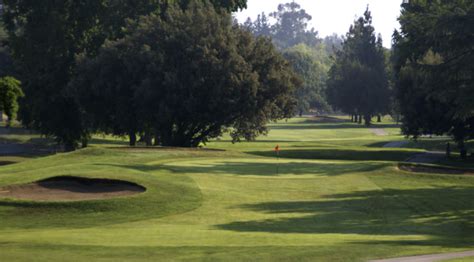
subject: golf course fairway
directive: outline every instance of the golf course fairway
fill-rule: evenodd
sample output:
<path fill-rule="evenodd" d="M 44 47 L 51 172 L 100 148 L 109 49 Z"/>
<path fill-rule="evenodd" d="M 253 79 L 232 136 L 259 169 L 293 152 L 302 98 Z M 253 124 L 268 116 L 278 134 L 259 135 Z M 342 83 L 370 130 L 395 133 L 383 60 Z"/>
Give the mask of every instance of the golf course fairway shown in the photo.
<path fill-rule="evenodd" d="M 389 122 L 378 124 L 387 134 L 382 136 L 350 122 L 329 123 L 308 118 L 298 118 L 272 125 L 269 135 L 254 142 L 232 144 L 226 137 L 213 142 L 201 149 L 145 148 L 127 148 L 123 142 L 101 140 L 89 148 L 70 153 L 38 158 L 0 167 L 0 187 L 26 184 L 54 177 L 65 176 L 128 181 L 146 188 L 143 193 L 113 198 L 82 201 L 45 201 L 0 199 L 0 261 L 167 261 L 171 260 L 238 261 L 363 261 L 412 255 L 474 250 L 474 177 L 467 175 L 452 175 L 413 173 L 398 170 L 398 163 L 417 153 L 423 152 L 423 148 L 383 148 L 384 143 L 403 140 L 396 125 Z M 279 158 L 274 150 L 277 144 L 280 148 Z"/>

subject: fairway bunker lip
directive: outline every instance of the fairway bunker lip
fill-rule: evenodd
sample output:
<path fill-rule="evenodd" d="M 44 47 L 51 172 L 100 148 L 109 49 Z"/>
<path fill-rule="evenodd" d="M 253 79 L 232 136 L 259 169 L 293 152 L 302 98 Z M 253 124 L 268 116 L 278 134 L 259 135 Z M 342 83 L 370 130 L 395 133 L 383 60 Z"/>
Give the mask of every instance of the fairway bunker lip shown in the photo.
<path fill-rule="evenodd" d="M 404 163 L 400 163 L 399 165 L 398 163 L 398 169 L 402 171 L 416 173 L 426 173 L 430 174 L 449 175 L 458 175 L 473 176 L 474 174 L 474 170 L 455 168 L 446 167 L 438 166 L 423 165 L 419 164 Z"/>
<path fill-rule="evenodd" d="M 72 201 L 93 200 L 110 199 L 120 197 L 135 195 L 146 192 L 146 188 L 138 184 L 126 181 L 111 179 L 93 178 L 89 178 L 69 176 L 58 176 L 27 184 L 7 186 L 0 188 L 0 198 L 34 201 Z"/>

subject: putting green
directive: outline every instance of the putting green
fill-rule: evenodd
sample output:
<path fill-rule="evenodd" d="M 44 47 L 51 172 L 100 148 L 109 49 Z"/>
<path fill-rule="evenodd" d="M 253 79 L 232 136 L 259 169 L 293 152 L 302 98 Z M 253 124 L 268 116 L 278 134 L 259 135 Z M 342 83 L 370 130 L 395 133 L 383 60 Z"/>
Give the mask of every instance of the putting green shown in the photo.
<path fill-rule="evenodd" d="M 281 125 L 294 125 L 299 132 L 320 134 L 317 141 L 277 141 L 271 135 L 260 142 L 232 145 L 223 141 L 210 144 L 214 148 L 230 147 L 229 151 L 168 149 L 143 150 L 122 148 L 108 149 L 100 146 L 72 153 L 38 159 L 0 168 L 0 186 L 25 183 L 59 175 L 66 175 L 126 180 L 142 185 L 148 189 L 143 194 L 115 199 L 66 203 L 0 200 L 0 261 L 62 261 L 66 257 L 73 257 L 75 261 L 93 261 L 202 260 L 240 260 L 365 261 L 369 259 L 468 250 L 474 241 L 474 177 L 414 174 L 397 170 L 397 159 L 410 151 L 397 150 L 385 151 L 372 145 L 385 141 L 386 137 L 377 137 L 368 132 L 362 137 L 358 136 L 363 129 L 353 133 L 353 140 L 348 140 L 349 130 L 345 130 L 343 143 L 331 134 L 325 137 L 326 129 L 319 133 L 318 123 L 310 124 L 311 128 L 299 129 L 300 120 Z M 315 159 L 330 149 L 338 150 L 340 159 Z M 276 159 L 271 149 L 278 143 L 283 146 L 282 158 Z M 345 147 L 361 153 L 356 159 L 343 152 Z M 305 150 L 301 156 L 283 154 L 287 150 L 301 150 Z M 392 134 L 388 139 L 402 139 Z"/>

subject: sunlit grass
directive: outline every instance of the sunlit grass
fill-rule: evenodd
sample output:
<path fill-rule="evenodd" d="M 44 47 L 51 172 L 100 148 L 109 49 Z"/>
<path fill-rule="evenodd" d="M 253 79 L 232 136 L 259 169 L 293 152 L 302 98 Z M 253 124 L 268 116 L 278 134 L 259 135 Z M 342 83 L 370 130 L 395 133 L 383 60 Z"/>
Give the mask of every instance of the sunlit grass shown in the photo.
<path fill-rule="evenodd" d="M 225 138 L 208 144 L 206 149 L 128 148 L 124 140 L 98 136 L 91 148 L 72 153 L 55 155 L 0 167 L 0 186 L 28 183 L 49 177 L 65 175 L 121 179 L 139 183 L 148 189 L 145 193 L 130 197 L 105 200 L 61 203 L 6 200 L 0 200 L 0 261 L 64 261 L 66 257 L 76 261 L 147 261 L 154 260 L 289 261 L 364 261 L 375 258 L 469 250 L 474 240 L 474 176 L 416 174 L 397 170 L 397 163 L 421 149 L 386 149 L 381 146 L 386 142 L 404 139 L 395 132 L 389 131 L 387 136 L 377 136 L 368 129 L 349 123 L 320 123 L 301 118 L 273 125 L 269 136 L 260 138 L 257 142 L 232 144 Z M 278 159 L 273 149 L 278 143 L 282 149 Z M 382 128 L 392 129 L 391 123 L 382 123 Z"/>

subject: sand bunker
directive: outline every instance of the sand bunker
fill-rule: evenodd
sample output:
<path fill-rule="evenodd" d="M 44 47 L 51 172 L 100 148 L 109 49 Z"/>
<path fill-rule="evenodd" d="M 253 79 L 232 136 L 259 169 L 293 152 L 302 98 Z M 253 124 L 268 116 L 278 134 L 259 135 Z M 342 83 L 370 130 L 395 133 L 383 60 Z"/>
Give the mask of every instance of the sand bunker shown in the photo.
<path fill-rule="evenodd" d="M 56 177 L 29 184 L 11 186 L 0 188 L 0 198 L 9 198 L 25 200 L 44 201 L 72 201 L 87 200 L 108 199 L 123 196 L 135 195 L 146 191 L 146 188 L 136 184 L 124 181 L 103 179 L 91 179 L 75 177 Z"/>

